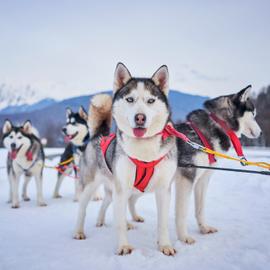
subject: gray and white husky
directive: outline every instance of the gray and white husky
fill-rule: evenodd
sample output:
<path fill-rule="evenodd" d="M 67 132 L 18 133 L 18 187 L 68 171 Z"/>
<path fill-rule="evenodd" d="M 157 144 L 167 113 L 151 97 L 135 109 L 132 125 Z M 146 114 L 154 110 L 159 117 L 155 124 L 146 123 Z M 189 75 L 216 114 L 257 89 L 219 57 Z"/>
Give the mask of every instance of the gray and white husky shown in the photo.
<path fill-rule="evenodd" d="M 62 131 L 65 137 L 65 141 L 67 144 L 63 154 L 61 155 L 60 162 L 64 162 L 73 158 L 73 160 L 62 166 L 60 166 L 61 172 L 58 172 L 57 180 L 53 195 L 54 198 L 61 198 L 59 191 L 62 183 L 65 176 L 71 174 L 73 170 L 76 176 L 78 174 L 77 167 L 79 164 L 80 158 L 82 154 L 85 150 L 88 143 L 90 139 L 88 124 L 88 115 L 84 108 L 81 105 L 78 112 L 74 112 L 69 108 L 66 109 L 66 124 L 63 126 Z M 75 192 L 74 201 L 78 201 L 79 196 L 80 192 L 80 186 L 79 181 L 75 179 L 74 181 L 75 185 Z M 96 200 L 102 198 L 97 192 L 94 198 Z"/>
<path fill-rule="evenodd" d="M 183 123 L 176 125 L 177 130 L 183 133 L 193 141 L 202 145 L 202 143 L 198 135 L 190 124 L 193 123 L 201 132 L 215 151 L 226 152 L 231 148 L 232 144 L 223 127 L 215 120 L 210 116 L 213 114 L 226 124 L 229 129 L 233 130 L 238 137 L 244 135 L 249 138 L 256 138 L 260 136 L 261 130 L 255 119 L 256 114 L 256 110 L 250 98 L 251 85 L 246 88 L 235 94 L 220 97 L 206 101 L 204 105 L 205 110 L 196 110 L 190 113 L 187 117 L 188 123 Z M 186 243 L 191 244 L 196 241 L 188 234 L 186 221 L 188 212 L 190 195 L 194 186 L 195 204 L 195 214 L 200 231 L 204 234 L 213 233 L 217 232 L 217 229 L 208 225 L 205 219 L 205 200 L 209 179 L 212 174 L 212 170 L 206 170 L 191 168 L 184 168 L 178 167 L 176 175 L 176 223 L 178 239 Z M 209 162 L 207 154 L 197 151 L 181 140 L 177 140 L 178 152 L 178 165 L 189 164 L 208 166 Z"/>
<path fill-rule="evenodd" d="M 43 169 L 45 158 L 42 143 L 38 136 L 38 133 L 32 125 L 30 121 L 26 121 L 22 126 L 15 126 L 8 120 L 6 120 L 3 127 L 3 145 L 8 149 L 7 166 L 7 170 L 10 186 L 9 200 L 12 204 L 12 208 L 19 208 L 19 197 L 18 193 L 20 176 L 25 175 L 25 181 L 23 187 L 22 197 L 25 202 L 30 200 L 27 194 L 27 186 L 32 176 L 35 177 L 37 189 L 37 202 L 39 206 L 46 206 L 43 197 L 42 187 Z"/>
<path fill-rule="evenodd" d="M 109 96 L 101 95 L 92 98 L 89 115 L 89 123 L 91 138 L 86 150 L 81 159 L 80 174 L 84 186 L 84 190 L 79 199 L 79 210 L 75 235 L 75 239 L 84 239 L 84 222 L 88 203 L 95 190 L 103 182 L 108 190 L 112 190 L 114 209 L 114 218 L 116 226 L 118 241 L 117 254 L 122 255 L 131 253 L 133 249 L 128 241 L 127 233 L 126 210 L 129 198 L 144 194 L 133 186 L 136 176 L 137 168 L 131 158 L 148 163 L 159 160 L 153 171 L 149 184 L 145 188 L 145 192 L 155 192 L 157 205 L 158 223 L 158 246 L 160 251 L 167 255 L 175 255 L 175 250 L 170 242 L 168 227 L 168 219 L 171 185 L 177 166 L 177 150 L 175 138 L 171 137 L 163 140 L 161 132 L 170 121 L 170 111 L 167 98 L 169 90 L 168 82 L 169 78 L 167 66 L 160 67 L 151 78 L 133 78 L 128 70 L 123 64 L 119 63 L 116 68 L 114 79 L 114 90 L 113 101 Z M 106 136 L 110 133 L 111 111 L 117 127 L 116 137 L 109 146 L 105 158 L 102 152 L 101 145 L 102 136 Z M 136 199 L 131 202 L 130 211 L 135 211 L 134 204 Z"/>

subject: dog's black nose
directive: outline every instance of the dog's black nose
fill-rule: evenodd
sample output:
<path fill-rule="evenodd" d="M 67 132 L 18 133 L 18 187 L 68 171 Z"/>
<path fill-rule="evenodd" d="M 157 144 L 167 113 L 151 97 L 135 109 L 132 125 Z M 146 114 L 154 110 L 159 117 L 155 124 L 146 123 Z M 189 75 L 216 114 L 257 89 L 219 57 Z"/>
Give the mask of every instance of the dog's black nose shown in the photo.
<path fill-rule="evenodd" d="M 67 128 L 65 127 L 63 127 L 62 130 L 63 133 L 66 133 L 67 132 Z"/>
<path fill-rule="evenodd" d="M 16 149 L 16 144 L 15 143 L 11 143 L 11 148 L 12 150 Z"/>
<path fill-rule="evenodd" d="M 136 114 L 135 117 L 135 123 L 140 126 L 144 125 L 146 120 L 146 116 L 144 114 L 138 113 L 140 114 Z"/>

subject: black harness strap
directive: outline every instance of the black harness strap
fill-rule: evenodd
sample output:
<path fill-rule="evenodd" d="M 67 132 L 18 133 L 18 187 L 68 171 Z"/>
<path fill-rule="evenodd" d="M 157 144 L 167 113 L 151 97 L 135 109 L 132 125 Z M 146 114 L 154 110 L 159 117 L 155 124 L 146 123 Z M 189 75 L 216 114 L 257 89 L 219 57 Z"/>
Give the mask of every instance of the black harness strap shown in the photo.
<path fill-rule="evenodd" d="M 270 176 L 270 171 L 259 171 L 251 170 L 239 169 L 225 168 L 219 167 L 203 166 L 191 164 L 187 164 L 183 163 L 182 165 L 181 163 L 177 165 L 179 166 L 177 167 L 186 168 L 192 168 L 207 169 L 211 170 L 226 171 L 236 172 L 243 173 L 254 174 L 258 174 L 263 175 Z"/>

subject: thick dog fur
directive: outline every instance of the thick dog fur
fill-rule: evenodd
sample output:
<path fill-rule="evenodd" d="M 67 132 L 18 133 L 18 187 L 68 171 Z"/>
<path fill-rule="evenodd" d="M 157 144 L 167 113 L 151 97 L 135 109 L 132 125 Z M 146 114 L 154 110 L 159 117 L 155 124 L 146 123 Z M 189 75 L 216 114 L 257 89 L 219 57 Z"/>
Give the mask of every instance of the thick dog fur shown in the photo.
<path fill-rule="evenodd" d="M 127 68 L 121 63 L 116 66 L 114 84 L 114 94 L 111 108 L 106 98 L 98 96 L 92 100 L 90 109 L 89 122 L 91 133 L 91 139 L 83 156 L 80 163 L 81 178 L 84 189 L 79 201 L 79 210 L 75 236 L 76 240 L 85 238 L 83 229 L 87 205 L 95 190 L 101 183 L 105 183 L 107 195 L 104 200 L 98 223 L 104 223 L 104 214 L 113 196 L 114 216 L 118 240 L 117 254 L 122 255 L 131 253 L 133 248 L 129 244 L 127 237 L 126 209 L 129 200 L 130 211 L 134 219 L 138 218 L 134 208 L 137 197 L 142 194 L 132 186 L 135 178 L 136 168 L 129 158 L 130 157 L 148 162 L 166 156 L 157 166 L 149 184 L 145 191 L 150 192 L 154 191 L 156 196 L 158 217 L 158 241 L 159 250 L 167 255 L 174 255 L 175 251 L 170 242 L 168 228 L 168 216 L 171 184 L 177 167 L 177 156 L 176 141 L 173 137 L 163 141 L 160 132 L 170 120 L 170 112 L 167 99 L 168 91 L 168 71 L 166 66 L 162 66 L 151 78 L 132 78 Z M 110 113 L 111 109 L 117 126 L 116 138 L 107 150 L 106 163 L 100 148 L 100 138 L 109 134 L 111 118 Z M 138 123 L 142 115 L 145 121 Z"/>
<path fill-rule="evenodd" d="M 215 113 L 220 118 L 227 122 L 230 128 L 233 129 L 238 136 L 244 135 L 250 138 L 256 138 L 261 135 L 261 130 L 255 119 L 256 111 L 249 97 L 251 87 L 249 86 L 234 95 L 223 96 L 204 102 L 205 109 L 193 111 L 187 116 L 187 120 L 192 121 L 202 132 L 210 143 L 213 149 L 226 153 L 231 147 L 231 143 L 229 138 L 221 127 L 209 117 L 209 112 Z M 195 214 L 200 231 L 204 234 L 213 233 L 217 231 L 217 229 L 208 225 L 205 219 L 205 200 L 209 179 L 212 174 L 210 170 L 206 170 L 190 168 L 184 168 L 178 167 L 176 175 L 176 203 L 175 207 L 176 215 L 176 224 L 178 239 L 186 243 L 191 244 L 196 241 L 188 234 L 187 229 L 186 220 L 188 212 L 190 195 L 194 186 L 195 204 Z M 178 165 L 189 164 L 209 166 L 208 155 L 195 150 L 181 140 L 177 140 L 178 154 Z M 199 138 L 193 129 L 186 123 L 181 123 L 176 126 L 177 130 L 183 133 L 193 141 L 202 144 Z"/>
<path fill-rule="evenodd" d="M 81 105 L 78 112 L 74 112 L 69 108 L 66 109 L 66 123 L 63 127 L 62 130 L 64 134 L 68 141 L 68 143 L 60 159 L 60 163 L 70 159 L 70 158 L 74 158 L 74 160 L 65 166 L 59 166 L 64 173 L 58 173 L 57 180 L 53 195 L 54 198 L 60 198 L 62 197 L 59 193 L 60 188 L 62 183 L 65 176 L 71 174 L 73 170 L 76 176 L 78 173 L 76 166 L 79 166 L 80 157 L 85 150 L 90 138 L 88 123 L 88 115 L 84 108 Z M 81 192 L 81 187 L 78 180 L 74 180 L 75 192 L 74 201 L 78 201 L 79 196 Z M 101 196 L 97 191 L 92 200 L 100 200 Z"/>
<path fill-rule="evenodd" d="M 32 127 L 31 122 L 27 121 L 21 126 L 15 126 L 8 120 L 6 120 L 3 127 L 3 143 L 9 152 L 7 159 L 7 171 L 10 185 L 9 200 L 8 202 L 11 202 L 12 208 L 19 208 L 19 181 L 21 176 L 25 175 L 25 181 L 23 187 L 22 197 L 25 202 L 30 200 L 27 194 L 27 186 L 32 176 L 35 177 L 37 189 L 37 202 L 39 206 L 46 206 L 43 197 L 42 187 L 43 167 L 45 158 L 42 144 L 39 138 L 37 137 L 38 133 L 36 129 Z M 29 153 L 31 153 L 31 158 L 29 157 Z"/>

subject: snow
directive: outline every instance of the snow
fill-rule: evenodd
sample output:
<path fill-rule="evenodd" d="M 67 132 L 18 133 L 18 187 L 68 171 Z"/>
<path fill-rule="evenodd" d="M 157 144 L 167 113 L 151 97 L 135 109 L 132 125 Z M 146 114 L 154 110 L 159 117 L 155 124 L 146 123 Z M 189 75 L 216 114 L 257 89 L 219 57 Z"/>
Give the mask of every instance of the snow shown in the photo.
<path fill-rule="evenodd" d="M 72 202 L 73 194 L 73 180 L 66 178 L 61 189 L 62 199 L 52 199 L 53 190 L 56 180 L 56 171 L 46 169 L 44 173 L 44 194 L 48 206 L 43 208 L 37 207 L 35 203 L 35 186 L 33 180 L 29 187 L 30 202 L 21 202 L 21 209 L 11 209 L 7 203 L 8 185 L 5 170 L 0 170 L 0 270 L 7 270 L 37 270 L 58 269 L 65 270 L 78 269 L 82 270 L 121 269 L 217 269 L 222 270 L 237 269 L 270 269 L 270 195 L 270 176 L 264 176 L 222 172 L 216 172 L 212 178 L 209 187 L 207 201 L 207 219 L 209 223 L 219 229 L 218 233 L 210 235 L 201 235 L 198 231 L 194 216 L 193 203 L 189 218 L 189 233 L 198 240 L 194 245 L 188 246 L 177 241 L 174 226 L 174 213 L 173 200 L 170 209 L 170 230 L 171 238 L 178 252 L 175 257 L 166 257 L 156 249 L 156 214 L 154 198 L 153 194 L 146 195 L 139 200 L 137 204 L 138 212 L 147 220 L 142 224 L 136 224 L 136 229 L 129 232 L 130 243 L 136 248 L 131 255 L 122 257 L 115 255 L 116 242 L 115 233 L 113 227 L 112 210 L 110 206 L 107 217 L 107 226 L 103 228 L 96 228 L 95 223 L 101 202 L 90 202 L 88 209 L 85 230 L 88 239 L 80 241 L 73 240 L 72 236 L 77 212 L 77 203 Z M 258 160 L 270 161 L 269 150 L 246 149 L 247 157 L 253 160 Z M 0 167 L 5 165 L 6 150 L 0 150 Z M 218 165 L 239 167 L 239 165 L 228 161 L 222 161 Z M 46 149 L 46 154 L 59 153 L 61 149 Z M 46 163 L 51 165 L 57 163 L 58 157 Z"/>

